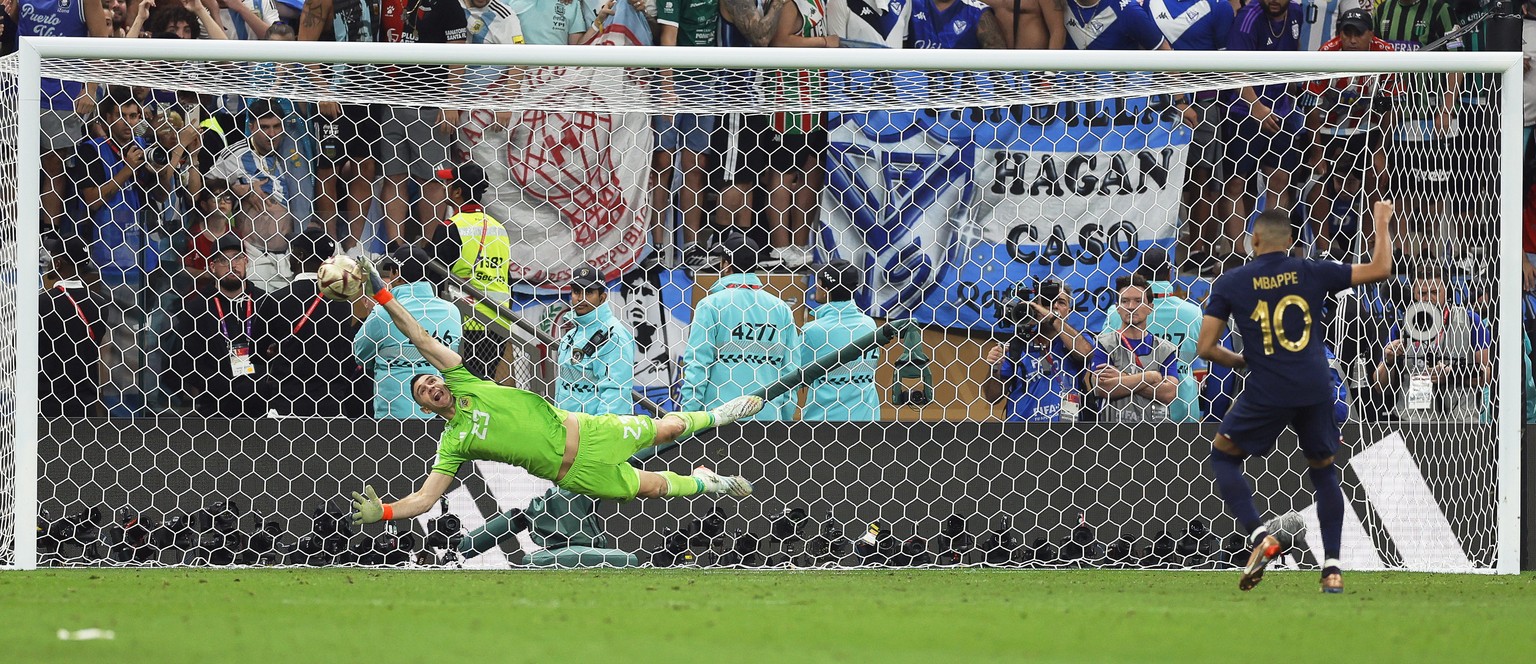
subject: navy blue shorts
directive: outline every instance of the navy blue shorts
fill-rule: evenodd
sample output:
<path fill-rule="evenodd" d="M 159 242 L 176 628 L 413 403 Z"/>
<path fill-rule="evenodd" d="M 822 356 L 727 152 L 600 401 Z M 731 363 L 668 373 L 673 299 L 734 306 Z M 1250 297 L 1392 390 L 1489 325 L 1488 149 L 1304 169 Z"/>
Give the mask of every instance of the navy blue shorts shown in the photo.
<path fill-rule="evenodd" d="M 1288 172 L 1295 171 L 1300 165 L 1305 147 L 1302 141 L 1303 128 L 1300 114 L 1292 114 L 1281 121 L 1281 129 L 1276 133 L 1268 133 L 1262 129 L 1262 123 L 1250 117 L 1244 116 L 1235 120 L 1229 119 L 1224 125 L 1223 140 L 1226 145 L 1226 166 L 1228 175 L 1249 178 L 1256 174 L 1260 168 L 1277 168 Z"/>
<path fill-rule="evenodd" d="M 1304 407 L 1287 407 L 1256 404 L 1245 394 L 1239 395 L 1220 424 L 1219 431 L 1248 455 L 1263 456 L 1272 451 L 1279 434 L 1289 425 L 1296 432 L 1301 450 L 1306 458 L 1316 460 L 1328 458 L 1336 453 L 1341 439 L 1341 431 L 1336 418 L 1335 403 L 1330 401 Z"/>

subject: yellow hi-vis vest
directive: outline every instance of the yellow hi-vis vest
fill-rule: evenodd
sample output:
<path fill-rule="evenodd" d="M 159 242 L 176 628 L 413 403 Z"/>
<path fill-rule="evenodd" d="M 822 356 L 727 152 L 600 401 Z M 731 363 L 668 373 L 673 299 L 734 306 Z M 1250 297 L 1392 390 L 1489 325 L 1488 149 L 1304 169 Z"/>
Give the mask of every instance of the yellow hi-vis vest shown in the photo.
<path fill-rule="evenodd" d="M 448 220 L 458 231 L 461 242 L 461 254 L 451 267 L 452 274 L 468 280 L 470 285 L 481 291 L 488 300 L 503 304 L 510 302 L 510 287 L 508 273 L 511 248 L 506 230 L 502 223 L 487 215 L 479 205 L 467 204 Z M 477 313 L 504 326 L 511 323 L 498 315 L 494 307 L 482 302 L 476 304 Z M 485 325 L 477 319 L 464 319 L 463 329 L 467 331 L 484 331 Z"/>
<path fill-rule="evenodd" d="M 222 137 L 225 133 L 220 122 L 215 117 L 211 116 L 199 122 L 199 127 L 207 129 L 212 129 Z"/>

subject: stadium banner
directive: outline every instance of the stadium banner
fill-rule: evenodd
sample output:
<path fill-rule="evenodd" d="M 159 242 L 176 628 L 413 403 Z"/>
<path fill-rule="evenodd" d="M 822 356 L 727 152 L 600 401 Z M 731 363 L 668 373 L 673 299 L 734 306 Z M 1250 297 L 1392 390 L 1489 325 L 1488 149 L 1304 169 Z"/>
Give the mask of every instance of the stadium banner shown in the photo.
<path fill-rule="evenodd" d="M 1199 520 L 1217 540 L 1236 530 L 1202 467 L 1214 425 L 1178 425 L 1101 427 L 992 423 L 746 423 L 725 432 L 705 432 L 644 465 L 646 469 L 684 472 L 701 463 L 752 478 L 756 495 L 743 501 L 639 501 L 599 504 L 606 532 L 618 547 L 646 558 L 661 547 L 664 530 L 685 531 L 692 521 L 719 509 L 728 534 L 738 529 L 768 541 L 786 510 L 801 509 L 806 518 L 791 530 L 815 534 L 830 519 L 841 537 L 856 540 L 873 520 L 899 541 L 915 536 L 932 541 L 945 519 L 959 515 L 979 546 L 1005 516 L 1022 543 L 1061 542 L 1079 522 L 1091 525 L 1100 544 L 1128 538 L 1136 549 L 1183 537 Z M 58 419 L 40 421 L 40 506 L 46 522 L 98 508 L 108 524 L 123 511 L 156 524 L 177 513 L 191 518 L 221 500 L 238 509 L 241 529 L 254 521 L 275 522 L 289 543 L 314 533 L 316 510 L 346 511 L 350 494 L 371 483 L 387 500 L 413 493 L 433 462 L 442 422 L 333 419 Z M 1348 569 L 1487 570 L 1496 554 L 1496 445 L 1464 443 L 1493 440 L 1491 424 L 1346 425 L 1343 436 L 1354 443 L 1340 453 L 1345 498 L 1344 563 Z M 450 509 L 470 531 L 505 509 L 524 508 L 550 484 L 506 464 L 468 463 L 448 495 Z M 1311 523 L 1303 560 L 1316 563 L 1317 531 L 1311 488 L 1293 455 L 1275 454 L 1254 461 L 1255 494 L 1265 515 L 1297 510 Z M 476 568 L 520 564 L 533 544 L 524 535 L 469 563 Z M 187 552 L 169 544 L 157 560 L 168 565 L 188 561 Z M 56 551 L 71 564 L 89 564 L 78 545 Z M 422 534 L 437 509 L 399 526 Z M 1195 558 L 1136 563 L 1141 566 L 1201 566 Z M 1295 439 L 1287 432 L 1278 449 L 1295 450 Z M 189 527 L 207 529 L 210 523 L 189 518 Z"/>
<path fill-rule="evenodd" d="M 648 183 L 654 136 L 648 114 L 526 110 L 509 116 L 482 110 L 471 112 L 460 133 L 473 161 L 484 169 L 489 187 L 481 202 L 486 212 L 506 226 L 512 246 L 509 270 L 514 290 L 537 294 L 557 294 L 564 289 L 573 269 L 587 262 L 597 266 L 609 281 L 631 270 L 648 246 L 650 209 Z M 569 109 L 591 107 L 598 98 L 619 106 L 646 98 L 643 85 L 620 70 L 542 67 L 522 70 L 524 94 L 532 96 L 531 108 Z M 611 30 L 603 34 L 606 42 L 621 43 L 627 31 Z"/>
<path fill-rule="evenodd" d="M 1172 247 L 1180 224 L 1178 216 L 1191 134 L 1166 96 L 1002 108 L 830 114 L 827 183 L 822 199 L 823 245 L 836 257 L 851 260 L 867 272 L 866 311 L 875 316 L 906 317 L 946 327 L 999 331 L 1001 307 L 1019 287 L 1032 289 L 1046 277 L 1061 280 L 1077 294 L 1075 327 L 1098 330 L 1113 296 L 1108 292 L 1115 279 L 1136 269 L 1145 250 L 1153 246 Z"/>

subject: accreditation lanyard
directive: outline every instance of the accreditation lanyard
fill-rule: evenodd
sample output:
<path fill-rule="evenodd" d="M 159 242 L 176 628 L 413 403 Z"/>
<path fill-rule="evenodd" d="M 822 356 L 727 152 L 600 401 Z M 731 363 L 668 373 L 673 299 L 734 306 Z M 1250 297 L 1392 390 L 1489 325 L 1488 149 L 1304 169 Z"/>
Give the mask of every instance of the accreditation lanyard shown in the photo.
<path fill-rule="evenodd" d="M 70 294 L 65 286 L 60 285 L 56 287 L 62 295 L 67 299 L 74 309 L 78 317 L 85 326 L 88 336 L 92 341 L 96 340 L 94 332 L 89 321 L 85 315 L 82 308 L 74 297 Z"/>
<path fill-rule="evenodd" d="M 1424 361 L 1418 365 L 1418 372 L 1409 377 L 1407 400 L 1408 409 L 1414 411 L 1422 411 L 1434 409 L 1436 405 L 1434 382 L 1429 373 L 1428 361 Z M 1435 347 L 1441 347 L 1449 322 L 1449 306 L 1443 310 L 1443 321 L 1441 330 L 1433 342 L 1413 341 L 1415 350 L 1421 350 L 1427 343 L 1433 343 Z"/>
<path fill-rule="evenodd" d="M 293 329 L 293 334 L 297 335 L 307 323 L 313 313 L 322 301 L 322 295 L 316 295 Z"/>
<path fill-rule="evenodd" d="M 1140 370 L 1145 368 L 1141 358 L 1136 352 L 1132 345 L 1125 335 L 1121 332 L 1120 337 L 1121 342 L 1130 353 L 1132 360 Z"/>
<path fill-rule="evenodd" d="M 220 329 L 222 336 L 233 345 L 233 339 L 229 334 L 226 322 L 226 315 L 220 298 L 214 296 L 213 300 L 219 321 Z M 245 320 L 244 332 L 247 340 L 252 340 L 253 302 L 251 298 L 246 298 L 247 309 Z"/>

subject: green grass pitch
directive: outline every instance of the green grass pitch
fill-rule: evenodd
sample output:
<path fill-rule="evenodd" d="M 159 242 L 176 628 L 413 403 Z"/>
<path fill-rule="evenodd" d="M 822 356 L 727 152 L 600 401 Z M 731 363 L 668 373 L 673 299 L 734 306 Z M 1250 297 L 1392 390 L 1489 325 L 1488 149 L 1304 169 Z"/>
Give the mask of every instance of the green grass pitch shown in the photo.
<path fill-rule="evenodd" d="M 1236 572 L 909 570 L 770 572 L 673 570 L 535 571 L 380 571 L 357 569 L 144 570 L 83 569 L 0 573 L 0 661 L 11 662 L 602 662 L 824 662 L 1203 661 L 1480 662 L 1528 661 L 1536 651 L 1536 575 L 1480 576 L 1350 572 L 1343 596 L 1320 595 L 1315 572 L 1272 572 L 1255 592 L 1239 593 Z M 110 628 L 114 640 L 63 641 L 57 631 Z"/>

